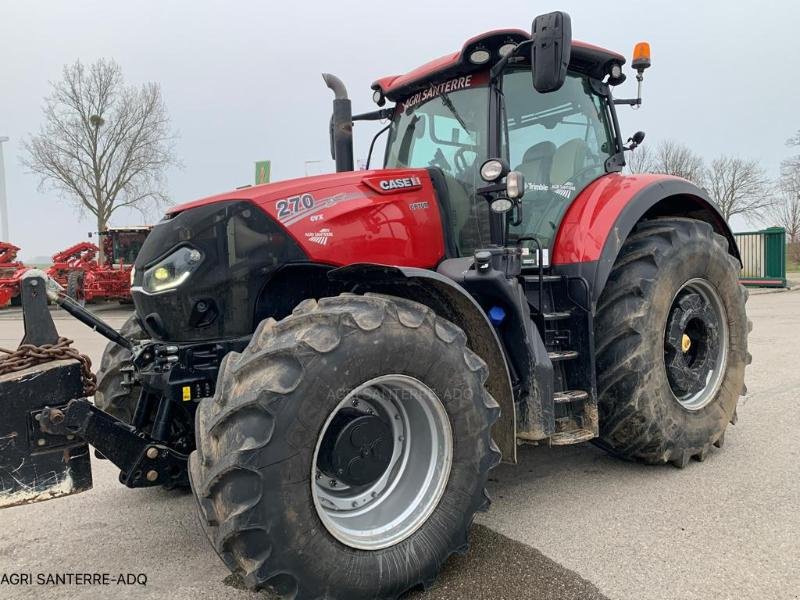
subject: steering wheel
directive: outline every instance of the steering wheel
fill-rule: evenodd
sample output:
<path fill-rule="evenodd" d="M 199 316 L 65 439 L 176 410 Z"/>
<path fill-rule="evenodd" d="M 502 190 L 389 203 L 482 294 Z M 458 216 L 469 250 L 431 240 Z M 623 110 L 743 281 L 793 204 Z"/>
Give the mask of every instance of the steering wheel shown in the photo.
<path fill-rule="evenodd" d="M 467 151 L 475 153 L 477 158 L 477 153 L 473 147 L 469 146 L 462 146 L 456 150 L 453 159 L 454 165 L 458 172 L 464 173 L 470 170 L 474 165 L 475 159 L 470 161 L 466 156 Z"/>
<path fill-rule="evenodd" d="M 452 168 L 450 164 L 441 149 L 442 148 L 438 148 L 433 158 L 428 162 L 429 166 L 433 167 L 437 167 L 446 172 L 450 172 Z"/>

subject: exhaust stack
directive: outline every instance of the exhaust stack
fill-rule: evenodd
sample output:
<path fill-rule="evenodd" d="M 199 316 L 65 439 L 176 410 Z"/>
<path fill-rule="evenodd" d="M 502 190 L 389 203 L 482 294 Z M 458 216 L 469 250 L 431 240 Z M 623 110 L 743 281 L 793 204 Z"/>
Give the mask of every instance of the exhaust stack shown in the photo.
<path fill-rule="evenodd" d="M 354 171 L 353 146 L 353 136 L 352 131 L 353 125 L 351 103 L 345 85 L 337 76 L 327 73 L 322 74 L 326 86 L 334 92 L 333 111 L 330 127 L 331 149 L 332 158 L 336 159 L 336 172 Z"/>

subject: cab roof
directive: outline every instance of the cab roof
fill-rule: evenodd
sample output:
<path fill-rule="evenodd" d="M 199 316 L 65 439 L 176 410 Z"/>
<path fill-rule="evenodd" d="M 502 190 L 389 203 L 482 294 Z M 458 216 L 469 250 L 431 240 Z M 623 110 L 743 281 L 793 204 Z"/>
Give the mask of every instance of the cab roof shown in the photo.
<path fill-rule="evenodd" d="M 467 58 L 475 49 L 486 49 L 496 58 L 500 47 L 509 43 L 517 44 L 530 39 L 530 33 L 520 29 L 501 29 L 487 32 L 473 37 L 466 41 L 460 50 L 433 60 L 403 75 L 386 76 L 375 81 L 372 86 L 373 90 L 378 90 L 391 101 L 396 101 L 427 85 L 432 80 L 447 79 L 484 69 L 494 62 L 477 65 L 470 63 Z M 613 63 L 621 65 L 625 64 L 625 57 L 618 53 L 584 42 L 572 40 L 570 68 L 601 80 L 606 75 Z"/>

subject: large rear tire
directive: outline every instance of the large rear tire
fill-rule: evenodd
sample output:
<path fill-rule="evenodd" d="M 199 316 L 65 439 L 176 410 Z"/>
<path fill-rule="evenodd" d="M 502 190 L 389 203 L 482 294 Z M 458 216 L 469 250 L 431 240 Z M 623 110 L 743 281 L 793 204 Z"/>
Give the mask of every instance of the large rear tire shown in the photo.
<path fill-rule="evenodd" d="M 692 457 L 703 461 L 712 445 L 722 446 L 727 423 L 735 421 L 737 400 L 744 391 L 744 371 L 751 358 L 747 351 L 748 320 L 744 309 L 748 291 L 738 283 L 739 262 L 729 254 L 727 240 L 714 232 L 708 223 L 682 218 L 663 218 L 640 223 L 625 242 L 598 303 L 595 334 L 600 420 L 599 444 L 618 456 L 653 464 L 669 462 L 683 468 Z"/>
<path fill-rule="evenodd" d="M 215 397 L 201 401 L 196 422 L 197 451 L 190 456 L 190 476 L 207 536 L 222 559 L 252 589 L 268 586 L 299 600 L 314 598 L 349 599 L 396 597 L 412 587 L 430 584 L 450 553 L 466 551 L 468 530 L 476 512 L 488 506 L 485 486 L 489 471 L 501 458 L 489 432 L 500 410 L 483 385 L 488 374 L 485 363 L 467 347 L 464 332 L 426 307 L 410 301 L 380 295 L 346 295 L 302 302 L 287 319 L 263 321 L 245 352 L 226 355 L 220 373 Z"/>
<path fill-rule="evenodd" d="M 141 389 L 141 386 L 125 374 L 132 369 L 132 355 L 130 351 L 113 342 L 109 342 L 105 348 L 97 375 L 97 387 L 94 398 L 95 405 L 103 410 L 127 423 L 131 423 Z M 137 320 L 134 314 L 123 325 L 119 332 L 125 337 L 132 340 L 140 340 L 145 339 L 146 335 Z"/>

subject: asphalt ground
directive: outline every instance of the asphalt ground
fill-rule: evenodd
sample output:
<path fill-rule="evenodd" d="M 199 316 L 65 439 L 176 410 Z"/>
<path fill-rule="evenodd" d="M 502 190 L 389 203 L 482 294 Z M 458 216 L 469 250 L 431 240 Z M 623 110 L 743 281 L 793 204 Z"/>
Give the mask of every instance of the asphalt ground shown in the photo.
<path fill-rule="evenodd" d="M 590 444 L 562 448 L 522 447 L 517 466 L 503 465 L 491 473 L 490 492 L 494 500 L 490 513 L 480 515 L 472 530 L 470 552 L 452 558 L 432 589 L 411 593 L 413 599 L 593 599 L 648 600 L 799 599 L 800 593 L 800 447 L 797 442 L 800 338 L 800 291 L 776 293 L 753 293 L 747 310 L 755 325 L 749 341 L 754 363 L 747 370 L 748 395 L 739 402 L 739 423 L 727 431 L 725 447 L 710 454 L 704 463 L 691 462 L 685 469 L 642 466 L 613 459 Z M 0 583 L 0 599 L 170 598 L 192 600 L 219 599 L 263 600 L 271 595 L 247 593 L 227 571 L 203 537 L 190 494 L 157 489 L 129 490 L 117 483 L 117 470 L 106 461 L 94 461 L 95 485 L 91 491 L 71 497 L 0 511 L 0 578 L 16 573 L 31 574 L 33 585 Z M 54 311 L 57 327 L 97 364 L 105 345 L 103 339 L 62 312 Z M 38 576 L 58 573 L 108 573 L 115 582 L 108 586 L 37 584 Z M 19 310 L 0 311 L 0 347 L 15 347 L 23 333 Z M 121 326 L 128 313 L 112 305 L 97 308 L 112 325 Z M 118 574 L 146 575 L 146 584 L 117 585 Z"/>

